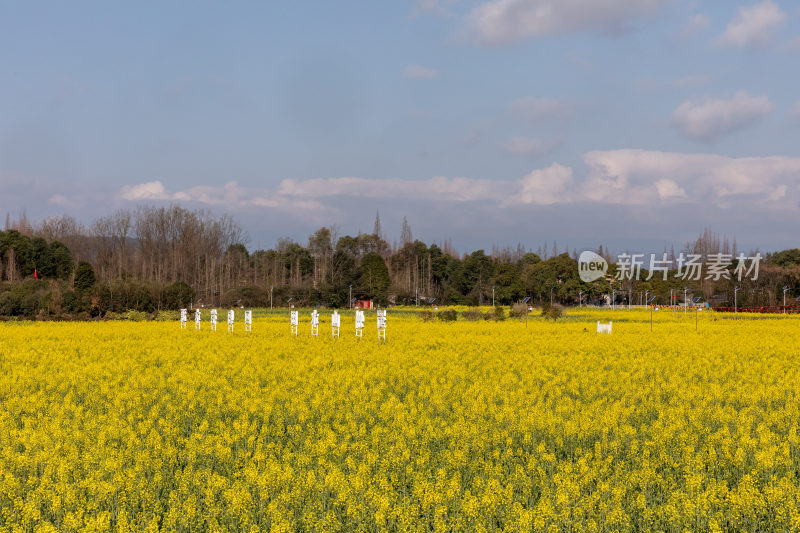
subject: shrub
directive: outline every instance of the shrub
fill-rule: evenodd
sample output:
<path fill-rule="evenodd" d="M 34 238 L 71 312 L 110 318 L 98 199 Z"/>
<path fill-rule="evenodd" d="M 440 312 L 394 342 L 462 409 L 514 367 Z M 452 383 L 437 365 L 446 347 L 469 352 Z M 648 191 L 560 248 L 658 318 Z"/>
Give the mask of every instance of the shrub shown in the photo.
<path fill-rule="evenodd" d="M 427 322 L 431 322 L 434 318 L 434 313 L 430 310 L 424 310 L 419 312 L 419 317 L 422 321 Z"/>
<path fill-rule="evenodd" d="M 564 316 L 564 307 L 558 304 L 547 304 L 542 310 L 542 316 L 546 319 L 551 319 L 554 321 Z"/>
<path fill-rule="evenodd" d="M 26 295 L 22 300 L 20 306 L 20 313 L 28 318 L 33 318 L 39 312 L 40 304 L 40 295 L 37 293 Z"/>
<path fill-rule="evenodd" d="M 79 262 L 75 271 L 74 286 L 77 291 L 82 292 L 86 292 L 94 286 L 96 282 L 96 277 L 92 267 L 89 263 L 85 261 Z"/>
<path fill-rule="evenodd" d="M 437 318 L 442 321 L 448 322 L 452 321 L 456 321 L 457 317 L 457 312 L 453 309 L 446 309 L 441 311 L 437 314 Z"/>
<path fill-rule="evenodd" d="M 63 310 L 68 313 L 74 313 L 82 310 L 82 307 L 80 299 L 76 295 L 74 291 L 70 289 L 63 291 L 62 298 L 62 302 Z"/>
<path fill-rule="evenodd" d="M 129 310 L 122 312 L 107 311 L 103 317 L 106 320 L 124 320 L 138 322 L 146 321 L 150 318 L 148 314 L 140 311 L 134 310 Z"/>
<path fill-rule="evenodd" d="M 162 310 L 156 312 L 153 317 L 153 320 L 160 321 L 178 321 L 180 318 L 180 310 Z"/>
<path fill-rule="evenodd" d="M 528 312 L 528 308 L 527 304 L 521 303 L 517 303 L 512 306 L 510 313 L 510 317 L 515 318 L 521 320 L 527 316 Z"/>
<path fill-rule="evenodd" d="M 15 294 L 11 292 L 0 293 L 0 315 L 7 316 L 13 316 L 18 315 L 20 311 L 21 299 Z"/>
<path fill-rule="evenodd" d="M 178 281 L 166 287 L 164 291 L 164 306 L 169 309 L 178 309 L 187 307 L 193 302 L 196 295 L 195 291 L 190 286 L 184 282 Z"/>
<path fill-rule="evenodd" d="M 500 306 L 496 306 L 492 311 L 487 311 L 486 316 L 487 320 L 502 321 L 506 320 L 506 316 L 504 308 Z"/>
<path fill-rule="evenodd" d="M 480 310 L 476 309 L 469 309 L 462 312 L 462 316 L 465 320 L 470 321 L 477 321 L 483 319 L 483 315 Z"/>

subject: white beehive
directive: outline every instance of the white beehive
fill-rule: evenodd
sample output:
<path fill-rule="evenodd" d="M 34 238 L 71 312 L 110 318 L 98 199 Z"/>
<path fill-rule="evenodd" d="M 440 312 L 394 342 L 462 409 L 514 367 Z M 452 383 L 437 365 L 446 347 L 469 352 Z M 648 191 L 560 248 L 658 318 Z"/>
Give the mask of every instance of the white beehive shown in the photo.
<path fill-rule="evenodd" d="M 339 337 L 340 327 L 341 318 L 337 311 L 334 311 L 331 317 L 332 337 Z"/>
<path fill-rule="evenodd" d="M 597 333 L 611 334 L 612 332 L 612 323 L 614 322 L 609 322 L 609 324 L 601 324 L 598 320 L 597 322 Z"/>
<path fill-rule="evenodd" d="M 356 310 L 355 315 L 355 320 L 356 336 L 360 338 L 362 335 L 365 322 L 364 314 L 364 310 Z"/>
<path fill-rule="evenodd" d="M 377 310 L 377 322 L 378 334 L 379 340 L 383 340 L 385 343 L 386 337 L 386 310 Z"/>
<path fill-rule="evenodd" d="M 299 311 L 292 310 L 290 316 L 292 335 L 297 336 L 298 334 L 299 318 Z"/>

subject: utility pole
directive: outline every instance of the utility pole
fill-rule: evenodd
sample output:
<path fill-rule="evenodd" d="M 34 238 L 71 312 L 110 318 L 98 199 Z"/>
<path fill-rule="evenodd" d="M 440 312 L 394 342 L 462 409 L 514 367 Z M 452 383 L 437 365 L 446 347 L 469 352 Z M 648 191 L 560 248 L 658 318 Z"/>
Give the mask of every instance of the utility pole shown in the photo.
<path fill-rule="evenodd" d="M 271 285 L 270 290 L 270 309 L 274 308 L 273 307 L 273 292 L 274 286 Z"/>
<path fill-rule="evenodd" d="M 790 288 L 789 286 L 784 286 L 783 289 L 783 314 L 786 314 L 786 295 Z"/>
<path fill-rule="evenodd" d="M 492 289 L 492 307 L 496 306 L 495 305 L 495 287 L 493 284 Z"/>
<path fill-rule="evenodd" d="M 688 309 L 688 304 L 687 295 L 688 287 L 684 287 L 684 308 L 685 308 L 684 312 L 686 313 Z"/>
<path fill-rule="evenodd" d="M 349 288 L 349 307 L 352 311 L 352 285 L 350 285 Z"/>
<path fill-rule="evenodd" d="M 584 291 L 579 291 L 579 308 L 582 307 L 582 292 Z"/>

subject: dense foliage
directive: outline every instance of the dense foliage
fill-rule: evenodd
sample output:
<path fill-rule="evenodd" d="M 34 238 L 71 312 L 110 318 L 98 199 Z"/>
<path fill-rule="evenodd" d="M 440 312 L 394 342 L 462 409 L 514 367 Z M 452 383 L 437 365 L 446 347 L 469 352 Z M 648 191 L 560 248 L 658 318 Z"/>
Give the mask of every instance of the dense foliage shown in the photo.
<path fill-rule="evenodd" d="M 790 287 L 790 294 L 800 293 L 800 257 L 796 248 L 765 257 L 757 281 L 710 280 L 686 281 L 675 278 L 673 270 L 666 281 L 657 276 L 646 282 L 647 270 L 642 270 L 641 281 L 615 281 L 613 265 L 606 278 L 586 284 L 578 276 L 576 253 L 543 246 L 534 253 L 522 247 L 474 251 L 460 256 L 447 241 L 439 245 L 414 240 L 408 223 L 404 221 L 401 243 L 388 244 L 377 217 L 374 233 L 339 236 L 326 226 L 311 234 L 306 245 L 281 238 L 273 249 L 249 251 L 243 243 L 247 237 L 231 218 L 173 206 L 122 211 L 96 221 L 88 230 L 65 218 L 47 219 L 39 227 L 27 226 L 0 232 L 0 316 L 53 317 L 67 316 L 100 317 L 130 309 L 146 313 L 191 306 L 221 306 L 271 307 L 306 305 L 349 308 L 351 300 L 372 300 L 378 305 L 511 305 L 526 298 L 535 306 L 591 304 L 643 304 L 646 294 L 657 296 L 655 303 L 681 303 L 684 297 L 699 297 L 716 305 L 732 305 L 734 285 L 741 286 L 737 302 L 740 306 L 781 305 L 784 285 Z M 706 255 L 734 250 L 708 230 L 684 251 Z M 613 263 L 615 258 L 603 252 L 602 247 L 598 251 Z M 48 283 L 35 283 L 34 274 Z"/>

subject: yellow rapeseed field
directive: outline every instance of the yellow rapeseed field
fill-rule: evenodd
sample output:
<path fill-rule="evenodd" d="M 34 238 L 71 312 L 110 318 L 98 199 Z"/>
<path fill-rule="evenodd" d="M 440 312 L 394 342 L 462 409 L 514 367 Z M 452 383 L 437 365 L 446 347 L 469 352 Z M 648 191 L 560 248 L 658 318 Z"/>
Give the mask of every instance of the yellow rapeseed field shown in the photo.
<path fill-rule="evenodd" d="M 329 312 L 323 312 L 319 338 L 310 338 L 307 311 L 301 313 L 300 337 L 291 338 L 288 313 L 255 315 L 252 334 L 245 334 L 240 316 L 234 333 L 208 331 L 207 315 L 201 331 L 179 329 L 178 322 L 0 323 L 0 532 L 101 531 L 721 531 L 799 531 L 800 523 L 800 322 L 797 317 L 753 317 L 738 320 L 705 312 L 694 315 L 659 310 L 651 334 L 648 311 L 570 311 L 563 321 L 429 322 L 390 309 L 386 345 L 378 344 L 374 312 L 368 312 L 364 340 L 355 340 L 352 314 L 343 313 L 341 339 L 331 339 Z M 613 319 L 613 335 L 596 335 L 595 321 Z"/>

